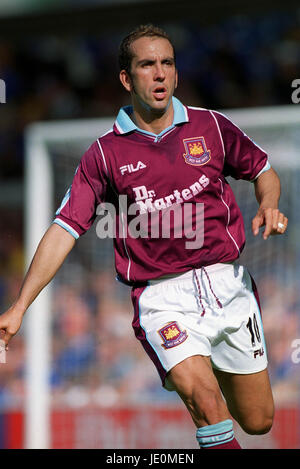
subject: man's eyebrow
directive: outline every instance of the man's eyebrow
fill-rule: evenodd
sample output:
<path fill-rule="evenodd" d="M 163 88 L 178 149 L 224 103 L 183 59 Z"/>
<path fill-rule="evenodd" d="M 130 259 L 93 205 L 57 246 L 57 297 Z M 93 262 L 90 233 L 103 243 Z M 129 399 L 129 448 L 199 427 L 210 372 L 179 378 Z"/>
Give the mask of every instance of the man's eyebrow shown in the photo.
<path fill-rule="evenodd" d="M 144 58 L 137 61 L 136 65 L 141 65 L 147 63 L 151 64 L 156 62 L 156 59 L 150 58 Z M 167 56 L 163 58 L 162 57 L 161 62 L 169 61 L 172 62 L 175 62 L 175 60 L 173 56 Z"/>
<path fill-rule="evenodd" d="M 175 58 L 172 56 L 168 56 L 163 59 L 162 60 L 162 61 L 166 61 L 175 62 Z"/>
<path fill-rule="evenodd" d="M 141 59 L 137 61 L 137 65 L 140 65 L 146 63 L 154 63 L 155 61 L 154 59 L 148 58 L 143 58 L 145 59 Z"/>

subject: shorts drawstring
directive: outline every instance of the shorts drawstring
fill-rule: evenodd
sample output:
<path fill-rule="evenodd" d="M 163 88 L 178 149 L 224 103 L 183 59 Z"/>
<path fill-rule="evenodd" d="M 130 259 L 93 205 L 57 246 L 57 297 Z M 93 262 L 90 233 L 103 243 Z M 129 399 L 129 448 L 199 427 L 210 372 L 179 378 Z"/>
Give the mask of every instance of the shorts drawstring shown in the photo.
<path fill-rule="evenodd" d="M 205 268 L 206 267 L 202 267 L 203 270 L 206 275 L 206 276 L 208 280 L 209 286 L 212 293 L 216 300 L 217 304 L 219 308 L 222 308 L 223 306 L 221 302 L 214 292 L 212 288 L 210 278 Z"/>
<path fill-rule="evenodd" d="M 201 288 L 196 269 L 193 269 L 193 274 L 195 281 L 197 289 L 198 294 L 198 298 L 202 311 L 201 317 L 202 316 L 204 316 L 205 312 L 205 308 L 203 303 L 202 298 Z M 221 302 L 213 290 L 210 278 L 205 267 L 201 267 L 201 272 L 203 271 L 205 274 L 207 278 L 210 290 L 214 297 L 219 308 L 222 308 L 223 306 Z"/>
<path fill-rule="evenodd" d="M 197 294 L 198 300 L 202 309 L 202 312 L 201 316 L 204 316 L 205 312 L 205 308 L 203 304 L 201 292 L 201 288 L 200 283 L 198 277 L 198 276 L 195 269 L 193 269 L 193 274 L 196 284 L 198 295 Z"/>

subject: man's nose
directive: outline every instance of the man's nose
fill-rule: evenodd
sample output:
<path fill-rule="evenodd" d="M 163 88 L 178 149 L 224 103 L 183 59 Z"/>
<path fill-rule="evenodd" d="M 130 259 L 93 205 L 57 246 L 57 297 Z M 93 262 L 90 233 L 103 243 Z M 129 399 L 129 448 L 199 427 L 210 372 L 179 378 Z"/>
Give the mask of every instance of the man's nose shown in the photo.
<path fill-rule="evenodd" d="M 157 81 L 163 81 L 165 78 L 165 72 L 163 67 L 161 63 L 157 63 L 155 69 L 154 80 Z"/>

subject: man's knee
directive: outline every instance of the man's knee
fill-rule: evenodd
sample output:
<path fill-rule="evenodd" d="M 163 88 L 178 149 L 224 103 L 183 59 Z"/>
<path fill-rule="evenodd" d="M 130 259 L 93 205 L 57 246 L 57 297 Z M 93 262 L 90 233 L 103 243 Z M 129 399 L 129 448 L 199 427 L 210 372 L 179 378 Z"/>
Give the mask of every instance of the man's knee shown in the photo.
<path fill-rule="evenodd" d="M 268 433 L 271 429 L 273 424 L 273 416 L 271 415 L 267 415 L 257 414 L 253 413 L 245 421 L 239 422 L 243 430 L 247 433 L 251 435 L 260 435 Z"/>
<path fill-rule="evenodd" d="M 204 425 L 212 425 L 229 417 L 229 413 L 221 394 L 218 389 L 200 388 L 196 386 L 189 391 L 184 397 L 184 401 L 197 427 L 200 427 Z"/>
<path fill-rule="evenodd" d="M 197 427 L 214 424 L 225 419 L 230 418 L 228 410 L 222 395 L 217 381 L 212 371 L 209 358 L 200 356 L 192 356 L 177 365 L 170 371 L 168 378 L 177 392 L 184 402 L 192 417 Z"/>

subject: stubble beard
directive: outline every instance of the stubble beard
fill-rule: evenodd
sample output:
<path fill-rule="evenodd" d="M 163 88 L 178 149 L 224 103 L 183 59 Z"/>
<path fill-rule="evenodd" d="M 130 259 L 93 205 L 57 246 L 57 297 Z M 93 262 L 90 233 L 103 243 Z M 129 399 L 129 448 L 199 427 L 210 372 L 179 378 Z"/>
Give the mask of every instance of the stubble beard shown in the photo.
<path fill-rule="evenodd" d="M 132 92 L 135 97 L 135 101 L 138 102 L 140 107 L 148 113 L 156 117 L 160 117 L 164 115 L 169 107 L 172 97 L 172 95 L 170 95 L 167 103 L 163 108 L 158 108 L 154 107 L 142 100 L 140 96 L 137 92 L 133 80 L 132 81 Z"/>

